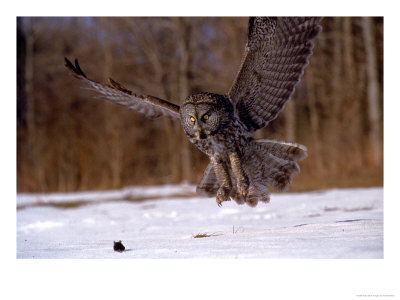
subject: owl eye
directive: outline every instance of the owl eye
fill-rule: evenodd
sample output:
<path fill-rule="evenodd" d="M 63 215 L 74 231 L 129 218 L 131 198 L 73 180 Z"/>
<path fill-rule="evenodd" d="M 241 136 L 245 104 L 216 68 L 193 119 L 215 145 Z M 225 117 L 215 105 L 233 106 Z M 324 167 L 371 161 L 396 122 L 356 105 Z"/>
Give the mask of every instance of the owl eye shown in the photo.
<path fill-rule="evenodd" d="M 204 120 L 208 120 L 209 118 L 208 114 L 205 114 L 203 117 Z"/>
<path fill-rule="evenodd" d="M 192 116 L 191 115 L 190 120 L 193 122 L 195 122 L 195 118 Z"/>

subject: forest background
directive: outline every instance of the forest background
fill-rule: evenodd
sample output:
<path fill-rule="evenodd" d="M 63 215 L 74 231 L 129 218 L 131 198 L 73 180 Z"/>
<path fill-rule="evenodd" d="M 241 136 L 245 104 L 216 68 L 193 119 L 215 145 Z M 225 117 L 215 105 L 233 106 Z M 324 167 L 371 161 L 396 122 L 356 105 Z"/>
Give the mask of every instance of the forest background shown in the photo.
<path fill-rule="evenodd" d="M 241 17 L 130 18 L 120 17 L 25 17 L 16 19 L 17 28 L 17 192 L 42 192 L 113 189 L 131 185 L 148 185 L 199 181 L 208 162 L 208 158 L 191 144 L 184 134 L 179 122 L 164 118 L 153 121 L 124 108 L 94 98 L 94 93 L 80 89 L 80 83 L 70 75 L 64 66 L 64 57 L 79 58 L 81 66 L 90 78 L 103 82 L 110 77 L 137 93 L 145 93 L 179 103 L 188 95 L 202 91 L 226 94 L 238 70 L 247 37 L 247 18 Z M 314 54 L 296 91 L 282 112 L 268 127 L 256 132 L 255 137 L 299 142 L 308 147 L 308 158 L 300 163 L 301 173 L 295 177 L 289 191 L 310 190 L 334 187 L 383 186 L 383 17 L 329 17 L 322 20 L 323 31 L 314 42 Z"/>

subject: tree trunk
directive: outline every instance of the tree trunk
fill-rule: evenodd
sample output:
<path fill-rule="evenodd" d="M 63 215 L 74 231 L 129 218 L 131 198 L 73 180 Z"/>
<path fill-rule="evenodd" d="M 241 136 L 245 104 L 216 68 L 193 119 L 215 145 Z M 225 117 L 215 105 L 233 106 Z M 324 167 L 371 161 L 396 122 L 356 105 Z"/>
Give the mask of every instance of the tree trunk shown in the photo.
<path fill-rule="evenodd" d="M 119 188 L 121 187 L 122 159 L 121 128 L 120 119 L 117 114 L 118 114 L 117 107 L 109 103 L 105 103 L 104 107 L 105 111 L 105 118 L 106 136 L 108 136 L 105 147 L 107 153 L 104 155 L 109 156 L 107 160 L 109 164 L 110 168 L 111 184 L 112 188 Z M 103 35 L 104 67 L 104 77 L 107 78 L 111 76 L 112 70 L 113 59 L 110 45 L 106 35 L 107 21 L 103 18 L 101 18 L 101 30 L 103 31 Z"/>
<path fill-rule="evenodd" d="M 181 101 L 187 97 L 190 93 L 190 89 L 188 79 L 188 74 L 190 59 L 190 25 L 182 18 L 174 18 L 176 28 L 177 26 L 179 38 L 178 43 L 178 48 L 181 54 L 181 58 L 179 64 L 179 77 L 178 81 L 179 89 L 179 97 Z M 181 142 L 181 172 L 183 180 L 193 181 L 193 178 L 191 170 L 191 160 L 190 145 L 185 135 L 181 134 L 182 141 Z"/>
<path fill-rule="evenodd" d="M 38 191 L 43 190 L 43 187 L 41 167 L 38 163 L 40 160 L 38 148 L 35 108 L 34 81 L 34 31 L 32 22 L 32 18 L 27 17 L 25 20 L 26 54 L 25 63 L 25 83 L 26 107 L 27 134 L 28 140 L 27 145 L 28 143 L 29 171 L 32 179 L 32 183 Z"/>
<path fill-rule="evenodd" d="M 380 107 L 379 102 L 380 98 L 379 91 L 379 86 L 377 62 L 375 45 L 376 43 L 374 32 L 374 28 L 373 19 L 369 17 L 364 17 L 362 20 L 363 33 L 365 46 L 367 73 L 367 94 L 368 116 L 369 125 L 368 140 L 368 162 L 374 166 L 378 166 L 381 162 L 382 153 L 380 136 L 381 132 L 380 123 Z"/>
<path fill-rule="evenodd" d="M 286 103 L 284 112 L 285 120 L 285 140 L 291 142 L 295 142 L 296 140 L 296 105 L 295 101 L 291 100 Z"/>
<path fill-rule="evenodd" d="M 343 145 L 341 125 L 340 118 L 341 120 L 340 110 L 343 104 L 343 96 L 344 98 L 342 75 L 343 58 L 342 53 L 342 43 L 343 37 L 341 28 L 342 22 L 342 18 L 334 18 L 334 33 L 333 56 L 332 58 L 334 62 L 332 66 L 331 93 L 331 105 L 329 125 L 328 129 L 329 143 L 330 145 L 328 155 L 329 168 L 334 174 L 338 174 L 342 166 L 339 165 L 340 157 L 341 154 L 339 150 Z"/>
<path fill-rule="evenodd" d="M 354 48 L 353 44 L 354 42 L 352 32 L 352 18 L 346 16 L 343 20 L 343 41 L 344 49 L 345 83 L 346 89 L 344 105 L 342 106 L 341 113 L 343 116 L 343 126 L 347 129 L 344 133 L 345 137 L 345 148 L 348 144 L 350 151 L 346 151 L 348 155 L 344 157 L 346 161 L 351 161 L 351 168 L 360 168 L 362 164 L 361 138 L 362 136 L 362 115 L 360 103 L 360 99 L 356 90 L 357 85 L 356 78 L 356 68 L 354 58 Z"/>
<path fill-rule="evenodd" d="M 311 137 L 312 141 L 312 152 L 308 155 L 312 156 L 313 164 L 315 172 L 314 173 L 318 176 L 324 175 L 323 172 L 322 154 L 322 150 L 320 142 L 320 132 L 319 130 L 320 126 L 319 119 L 316 102 L 316 88 L 314 82 L 313 68 L 309 68 L 307 71 L 307 80 L 305 81 L 307 88 L 310 92 L 310 95 L 308 100 L 308 104 L 310 112 Z"/>

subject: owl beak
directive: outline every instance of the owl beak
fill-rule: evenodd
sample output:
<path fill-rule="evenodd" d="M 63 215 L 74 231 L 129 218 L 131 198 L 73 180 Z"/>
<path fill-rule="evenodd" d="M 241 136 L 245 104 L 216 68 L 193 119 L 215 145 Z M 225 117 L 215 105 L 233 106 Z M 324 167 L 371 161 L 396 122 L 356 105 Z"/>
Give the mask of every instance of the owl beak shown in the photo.
<path fill-rule="evenodd" d="M 200 140 L 208 138 L 208 135 L 200 128 L 198 128 L 194 138 L 198 140 Z"/>
<path fill-rule="evenodd" d="M 200 131 L 199 134 L 200 139 L 205 139 L 209 137 L 202 131 Z"/>

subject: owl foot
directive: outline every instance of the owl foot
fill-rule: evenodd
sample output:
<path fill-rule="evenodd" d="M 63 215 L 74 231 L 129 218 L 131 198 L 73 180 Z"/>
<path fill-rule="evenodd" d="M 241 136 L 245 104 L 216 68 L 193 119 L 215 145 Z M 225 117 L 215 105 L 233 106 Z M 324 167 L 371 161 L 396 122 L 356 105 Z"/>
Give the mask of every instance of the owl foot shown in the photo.
<path fill-rule="evenodd" d="M 241 195 L 237 193 L 233 195 L 231 195 L 231 197 L 237 204 L 241 205 L 245 203 L 245 197 L 241 196 Z"/>
<path fill-rule="evenodd" d="M 237 190 L 240 195 L 245 198 L 247 198 L 246 197 L 248 193 L 249 187 L 249 183 L 247 179 L 242 179 L 244 180 L 238 181 L 237 186 Z"/>
<path fill-rule="evenodd" d="M 218 206 L 221 207 L 222 207 L 222 202 L 226 201 L 230 201 L 230 198 L 229 197 L 226 199 L 222 197 L 218 196 L 217 195 L 216 201 Z"/>
<path fill-rule="evenodd" d="M 225 189 L 222 187 L 218 190 L 216 200 L 218 206 L 220 207 L 222 206 L 222 202 L 226 201 L 230 201 L 229 193 L 228 189 Z"/>

